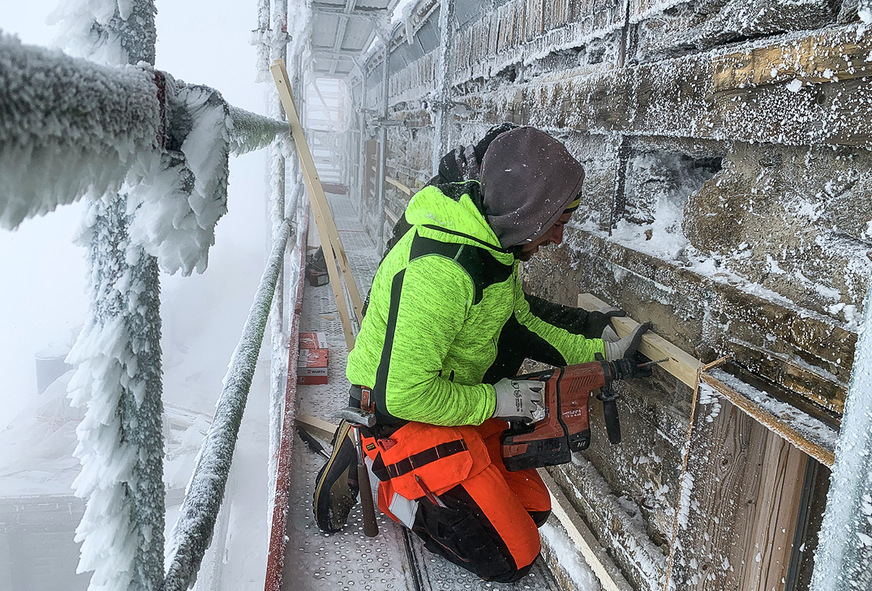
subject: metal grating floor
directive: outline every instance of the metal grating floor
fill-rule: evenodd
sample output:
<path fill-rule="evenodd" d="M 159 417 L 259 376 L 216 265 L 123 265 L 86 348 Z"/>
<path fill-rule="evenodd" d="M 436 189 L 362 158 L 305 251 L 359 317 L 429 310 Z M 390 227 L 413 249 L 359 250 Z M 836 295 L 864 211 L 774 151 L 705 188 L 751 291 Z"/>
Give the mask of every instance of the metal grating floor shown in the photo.
<path fill-rule="evenodd" d="M 312 499 L 315 477 L 325 459 L 313 452 L 298 439 L 293 447 L 291 491 L 287 534 L 289 539 L 285 559 L 284 588 L 289 590 L 440 591 L 502 589 L 558 590 L 558 585 L 540 557 L 531 572 L 522 581 L 512 584 L 488 583 L 425 549 L 414 535 L 410 535 L 391 520 L 379 515 L 379 536 L 373 539 L 364 537 L 359 503 L 352 511 L 346 530 L 330 536 L 319 531 L 312 516 Z M 328 385 L 300 385 L 297 389 L 297 412 L 314 416 L 335 423 L 331 413 L 347 404 L 348 383 L 345 378 L 345 360 L 347 352 L 340 321 L 330 286 L 313 287 L 306 284 L 299 330 L 326 332 L 329 349 Z M 374 243 L 363 230 L 349 197 L 330 195 L 330 202 L 338 229 L 362 297 L 367 293 L 380 258 Z"/>

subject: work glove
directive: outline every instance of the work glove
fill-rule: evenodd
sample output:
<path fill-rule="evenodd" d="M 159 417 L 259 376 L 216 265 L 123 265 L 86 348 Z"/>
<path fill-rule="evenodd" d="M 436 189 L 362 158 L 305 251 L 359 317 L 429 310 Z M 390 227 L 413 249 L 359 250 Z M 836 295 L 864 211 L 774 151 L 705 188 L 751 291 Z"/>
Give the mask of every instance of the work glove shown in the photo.
<path fill-rule="evenodd" d="M 588 335 L 599 335 L 607 328 L 611 330 L 611 326 L 610 321 L 612 317 L 622 317 L 626 316 L 626 311 L 610 306 L 605 307 L 588 313 L 583 334 Z"/>
<path fill-rule="evenodd" d="M 533 422 L 543 419 L 545 415 L 543 396 L 544 382 L 536 380 L 529 380 L 510 378 L 503 378 L 494 385 L 496 401 L 493 417 L 501 418 L 514 421 Z"/>
<path fill-rule="evenodd" d="M 640 343 L 642 335 L 651 327 L 650 323 L 645 323 L 637 326 L 630 334 L 623 338 L 619 338 L 612 328 L 608 327 L 603 331 L 602 338 L 605 350 L 605 357 L 607 361 L 612 361 L 623 358 L 632 359 L 637 350 Z"/>

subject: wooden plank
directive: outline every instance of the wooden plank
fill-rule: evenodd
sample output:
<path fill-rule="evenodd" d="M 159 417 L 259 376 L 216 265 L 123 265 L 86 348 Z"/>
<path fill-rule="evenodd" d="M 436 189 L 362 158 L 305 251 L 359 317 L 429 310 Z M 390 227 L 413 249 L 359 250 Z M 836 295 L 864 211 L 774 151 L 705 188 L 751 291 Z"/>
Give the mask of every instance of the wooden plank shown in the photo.
<path fill-rule="evenodd" d="M 668 359 L 659 366 L 690 387 L 695 388 L 698 382 L 698 372 L 701 366 L 700 361 L 654 333 L 650 331 L 643 335 L 638 351 L 652 360 Z M 629 317 L 612 317 L 612 324 L 620 338 L 629 334 L 640 324 Z M 610 306 L 591 294 L 579 294 L 578 299 L 579 307 L 592 311 Z"/>
<path fill-rule="evenodd" d="M 753 527 L 745 551 L 744 559 L 745 571 L 741 589 L 779 589 L 786 579 L 792 554 L 792 546 L 797 528 L 806 467 L 810 457 L 772 432 L 766 438 L 762 460 L 763 466 L 760 490 L 755 505 L 756 511 L 752 519 Z"/>
<path fill-rule="evenodd" d="M 342 273 L 346 289 L 352 302 L 352 306 L 358 322 L 362 319 L 362 301 L 356 286 L 345 251 L 343 247 L 307 143 L 303 131 L 295 105 L 287 72 L 283 60 L 276 60 L 270 68 L 295 141 L 297 151 L 322 244 L 331 285 L 343 327 L 346 343 L 350 351 L 354 346 L 354 337 L 350 317 L 346 306 L 341 284 L 335 270 L 337 263 Z"/>
<path fill-rule="evenodd" d="M 674 532 L 663 590 L 670 589 L 670 579 L 688 590 L 755 589 L 781 588 L 794 554 L 792 546 L 801 519 L 800 508 L 807 464 L 810 457 L 728 400 L 700 392 L 695 396 L 689 429 Z M 715 364 L 701 368 L 702 377 Z"/>
<path fill-rule="evenodd" d="M 713 83 L 715 92 L 785 83 L 795 79 L 807 84 L 817 84 L 864 77 L 872 74 L 872 38 L 865 36 L 843 41 L 834 36 L 830 31 L 797 40 L 749 49 L 713 58 Z"/>
<path fill-rule="evenodd" d="M 303 414 L 297 414 L 294 421 L 313 435 L 328 442 L 331 441 L 338 425 L 332 423 L 311 415 Z"/>
<path fill-rule="evenodd" d="M 551 501 L 552 513 L 564 528 L 574 545 L 599 581 L 603 591 L 633 591 L 631 586 L 605 550 L 569 502 L 566 496 L 547 471 L 539 469 L 539 473 L 549 490 Z"/>
<path fill-rule="evenodd" d="M 828 467 L 832 467 L 834 460 L 834 449 L 827 446 L 820 442 L 813 441 L 788 422 L 779 418 L 759 405 L 728 386 L 710 374 L 702 373 L 701 377 L 702 381 L 712 387 L 755 420 L 765 426 L 796 447 Z"/>

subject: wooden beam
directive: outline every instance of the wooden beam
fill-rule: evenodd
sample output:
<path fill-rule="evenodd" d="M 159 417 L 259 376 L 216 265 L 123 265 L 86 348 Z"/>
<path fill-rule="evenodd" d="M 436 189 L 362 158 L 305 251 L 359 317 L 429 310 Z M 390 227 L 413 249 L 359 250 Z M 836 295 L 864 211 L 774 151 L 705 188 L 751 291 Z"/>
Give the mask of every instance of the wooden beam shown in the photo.
<path fill-rule="evenodd" d="M 331 285 L 341 320 L 348 350 L 352 350 L 354 343 L 354 336 L 350 318 L 339 278 L 336 273 L 336 264 L 340 268 L 358 323 L 362 318 L 362 301 L 356 286 L 345 251 L 343 247 L 306 140 L 295 104 L 284 60 L 276 60 L 270 68 L 292 132 L 303 174 L 322 244 Z"/>
<path fill-rule="evenodd" d="M 864 77 L 872 74 L 872 38 L 855 36 L 848 40 L 830 30 L 801 38 L 714 57 L 713 62 L 713 86 L 715 92 L 786 83 L 796 79 L 804 84 L 820 84 Z"/>
<path fill-rule="evenodd" d="M 294 421 L 313 435 L 328 442 L 331 441 L 338 425 L 332 423 L 311 415 L 303 414 L 297 414 Z"/>
<path fill-rule="evenodd" d="M 695 388 L 698 382 L 698 372 L 701 366 L 700 361 L 653 332 L 649 331 L 642 336 L 639 352 L 652 360 L 668 359 L 659 366 L 690 387 Z M 612 317 L 612 325 L 619 336 L 623 337 L 631 333 L 640 323 L 628 317 Z M 591 294 L 579 294 L 578 299 L 578 306 L 586 310 L 591 311 L 608 307 L 609 305 Z"/>
<path fill-rule="evenodd" d="M 833 466 L 834 458 L 835 436 L 830 443 L 822 441 L 814 441 L 798 429 L 794 424 L 775 415 L 712 375 L 704 372 L 701 375 L 701 381 L 710 386 L 755 420 L 818 461 L 829 467 Z M 821 424 L 821 428 L 831 431 L 826 425 Z M 803 413 L 796 411 L 800 416 L 808 417 Z M 814 420 L 810 416 L 807 420 Z"/>
<path fill-rule="evenodd" d="M 599 581 L 603 591 L 632 591 L 632 587 L 626 580 L 621 572 L 569 502 L 563 492 L 546 470 L 538 469 L 539 473 L 548 488 L 551 500 L 551 508 L 552 514 L 561 524 L 581 556 L 591 569 Z"/>

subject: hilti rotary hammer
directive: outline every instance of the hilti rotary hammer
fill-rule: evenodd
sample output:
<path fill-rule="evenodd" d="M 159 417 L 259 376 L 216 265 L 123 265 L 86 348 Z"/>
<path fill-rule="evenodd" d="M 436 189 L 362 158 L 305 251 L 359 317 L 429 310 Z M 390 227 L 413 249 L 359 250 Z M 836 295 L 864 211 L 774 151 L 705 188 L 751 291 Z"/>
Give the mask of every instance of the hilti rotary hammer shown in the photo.
<path fill-rule="evenodd" d="M 620 359 L 613 361 L 606 361 L 598 354 L 598 361 L 556 368 L 519 377 L 530 380 L 541 380 L 545 382 L 545 418 L 535 423 L 510 422 L 510 426 L 501 436 L 503 461 L 509 472 L 566 463 L 571 460 L 571 453 L 586 449 L 590 443 L 589 412 L 589 399 L 592 391 L 601 388 L 598 399 L 602 401 L 606 429 L 611 444 L 620 443 L 621 435 L 615 395 L 611 391 L 611 384 L 614 380 L 651 376 L 650 366 L 666 360 L 638 363 L 631 359 Z"/>

